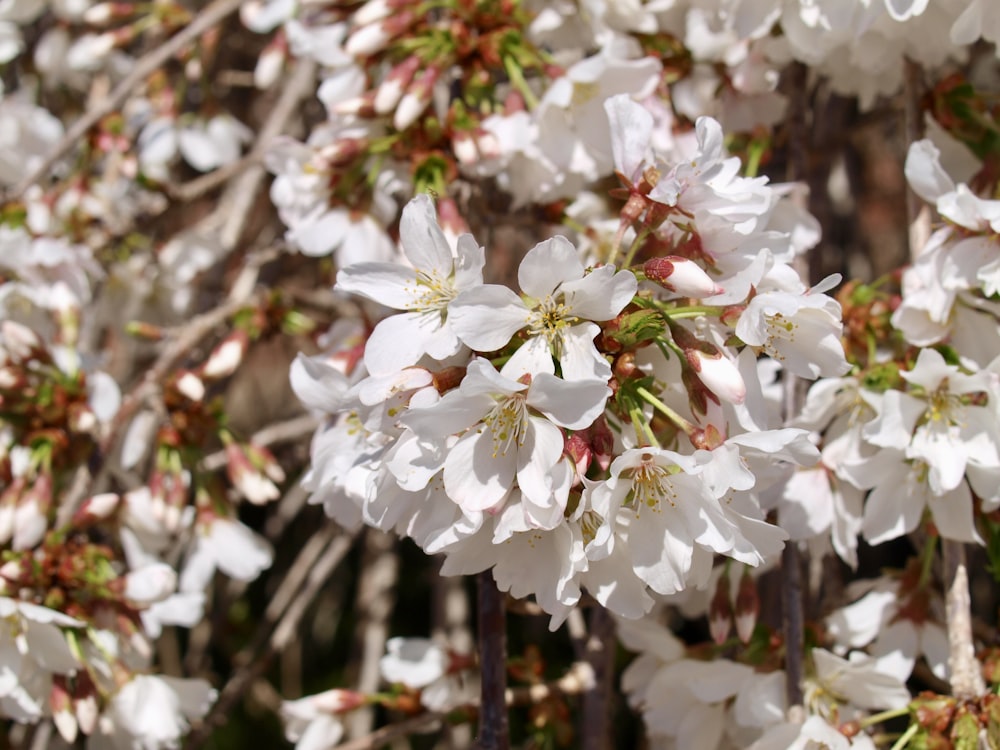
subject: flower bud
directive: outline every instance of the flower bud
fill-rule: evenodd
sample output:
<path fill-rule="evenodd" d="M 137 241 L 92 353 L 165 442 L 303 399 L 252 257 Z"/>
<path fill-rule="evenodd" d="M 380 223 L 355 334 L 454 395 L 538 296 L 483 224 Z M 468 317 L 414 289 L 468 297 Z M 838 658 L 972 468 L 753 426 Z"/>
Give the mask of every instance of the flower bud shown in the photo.
<path fill-rule="evenodd" d="M 405 91 L 412 81 L 421 63 L 420 59 L 414 54 L 392 68 L 376 92 L 373 104 L 376 114 L 386 114 L 396 108 Z"/>
<path fill-rule="evenodd" d="M 95 495 L 85 500 L 75 514 L 72 523 L 75 527 L 84 527 L 101 520 L 108 518 L 118 507 L 121 498 L 118 494 L 109 492 Z"/>
<path fill-rule="evenodd" d="M 186 372 L 176 380 L 176 389 L 183 395 L 192 401 L 199 402 L 204 398 L 205 392 L 205 387 L 203 381 L 196 375 L 192 372 Z"/>
<path fill-rule="evenodd" d="M 742 404 L 746 396 L 746 386 L 736 364 L 722 353 L 717 351 L 714 355 L 708 354 L 699 349 L 689 349 L 684 352 L 688 362 L 697 375 L 700 381 L 718 398 L 733 404 Z"/>
<path fill-rule="evenodd" d="M 677 256 L 665 256 L 651 259 L 644 264 L 643 269 L 646 278 L 669 290 L 684 296 L 698 299 L 718 294 L 723 291 L 696 262 Z"/>
<path fill-rule="evenodd" d="M 407 10 L 372 23 L 357 26 L 345 42 L 344 48 L 347 53 L 356 57 L 367 57 L 380 51 L 386 47 L 389 41 L 403 32 L 417 19 L 412 11 Z"/>
<path fill-rule="evenodd" d="M 733 614 L 730 598 L 730 583 L 728 573 L 724 570 L 717 583 L 716 590 L 709 607 L 708 614 L 709 627 L 713 640 L 719 645 L 725 643 L 728 638 L 732 626 Z"/>
<path fill-rule="evenodd" d="M 69 744 L 73 744 L 76 740 L 78 729 L 77 721 L 72 709 L 72 702 L 65 682 L 65 678 L 59 675 L 53 675 L 52 683 L 49 695 L 49 703 L 53 721 L 61 737 Z"/>
<path fill-rule="evenodd" d="M 266 46 L 259 56 L 254 69 L 254 85 L 259 90 L 266 90 L 276 83 L 283 69 L 288 56 L 287 43 L 283 34 L 276 34 L 274 39 Z"/>
<path fill-rule="evenodd" d="M 236 331 L 230 335 L 215 348 L 201 368 L 202 377 L 211 380 L 222 378 L 231 375 L 241 363 L 248 346 L 248 335 L 242 331 Z"/>
<path fill-rule="evenodd" d="M 434 86 L 441 72 L 437 66 L 429 66 L 414 80 L 397 106 L 393 120 L 394 127 L 400 131 L 404 130 L 414 123 L 425 110 L 431 101 Z"/>
<path fill-rule="evenodd" d="M 735 616 L 736 627 L 738 636 L 743 643 L 748 643 L 752 637 L 756 624 L 760 608 L 760 602 L 755 580 L 746 569 L 740 581 L 736 599 Z"/>

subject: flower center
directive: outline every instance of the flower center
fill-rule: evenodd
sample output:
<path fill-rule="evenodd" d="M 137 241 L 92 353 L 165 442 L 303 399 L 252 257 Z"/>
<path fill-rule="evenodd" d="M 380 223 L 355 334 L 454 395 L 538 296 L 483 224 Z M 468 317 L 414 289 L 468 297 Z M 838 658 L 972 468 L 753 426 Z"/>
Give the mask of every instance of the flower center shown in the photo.
<path fill-rule="evenodd" d="M 631 501 L 638 517 L 641 508 L 646 507 L 657 513 L 662 512 L 662 506 L 664 502 L 668 503 L 671 507 L 675 507 L 678 495 L 670 478 L 672 472 L 667 468 L 656 464 L 651 460 L 646 459 L 632 471 L 632 482 Z"/>
<path fill-rule="evenodd" d="M 490 431 L 493 449 L 492 457 L 506 456 L 508 449 L 520 447 L 526 441 L 527 412 L 524 398 L 518 395 L 513 395 L 499 401 L 483 419 L 484 423 Z"/>
<path fill-rule="evenodd" d="M 531 336 L 545 336 L 552 346 L 556 346 L 561 330 L 568 327 L 577 320 L 572 314 L 572 308 L 561 301 L 557 301 L 550 295 L 540 302 L 538 306 L 531 312 L 528 322 L 528 331 Z"/>
<path fill-rule="evenodd" d="M 439 311 L 443 314 L 449 303 L 458 295 L 451 278 L 443 278 L 436 272 L 429 272 L 417 270 L 416 275 L 416 288 L 410 289 L 412 300 L 408 309 L 419 312 L 430 312 Z"/>
<path fill-rule="evenodd" d="M 794 344 L 798 327 L 797 323 L 785 317 L 781 312 L 765 316 L 767 337 L 763 345 L 766 352 L 775 360 L 782 361 L 786 358 L 778 351 L 778 346 L 785 344 Z"/>

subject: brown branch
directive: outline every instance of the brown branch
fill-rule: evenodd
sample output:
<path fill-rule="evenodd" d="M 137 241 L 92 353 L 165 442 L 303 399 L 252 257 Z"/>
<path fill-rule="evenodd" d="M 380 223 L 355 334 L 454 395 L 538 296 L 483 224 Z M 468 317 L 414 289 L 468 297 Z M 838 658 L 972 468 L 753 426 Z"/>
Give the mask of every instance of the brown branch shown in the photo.
<path fill-rule="evenodd" d="M 234 657 L 235 672 L 220 692 L 218 699 L 205 719 L 189 736 L 185 744 L 187 750 L 198 748 L 207 740 L 215 727 L 224 723 L 235 704 L 259 677 L 268 669 L 275 654 L 279 653 L 289 644 L 310 604 L 347 553 L 353 541 L 352 537 L 344 534 L 335 524 L 329 523 L 319 532 L 313 536 L 297 557 L 268 606 L 252 642 Z"/>
<path fill-rule="evenodd" d="M 593 672 L 593 687 L 584 693 L 581 724 L 581 749 L 586 750 L 609 750 L 614 746 L 611 732 L 612 724 L 612 685 L 615 677 L 614 662 L 616 641 L 614 619 L 608 610 L 601 606 L 596 606 L 591 610 L 589 638 L 586 643 L 586 655 Z"/>
<path fill-rule="evenodd" d="M 553 682 L 505 690 L 504 700 L 505 706 L 533 705 L 555 695 L 576 695 L 591 689 L 594 683 L 594 677 L 590 665 L 585 662 L 575 662 L 563 677 Z M 448 714 L 436 712 L 427 712 L 381 728 L 367 736 L 336 746 L 337 750 L 375 750 L 399 738 L 404 737 L 433 723 L 448 720 Z M 492 575 L 490 581 L 492 586 Z"/>
<path fill-rule="evenodd" d="M 70 126 L 62 138 L 39 165 L 26 176 L 5 196 L 5 200 L 17 200 L 33 185 L 40 181 L 61 158 L 96 124 L 104 117 L 120 108 L 134 89 L 196 38 L 215 26 L 240 7 L 242 0 L 215 0 L 206 7 L 184 28 L 138 60 L 129 74 L 125 76 L 107 97 L 90 106 L 86 112 Z"/>
<path fill-rule="evenodd" d="M 504 603 L 505 595 L 498 590 L 491 569 L 478 574 L 478 631 L 481 677 L 481 705 L 476 746 L 477 750 L 508 750 L 510 745 L 508 719 L 505 699 L 507 679 L 506 670 L 506 628 Z"/>
<path fill-rule="evenodd" d="M 100 442 L 98 451 L 88 470 L 74 479 L 71 491 L 66 494 L 57 513 L 56 528 L 61 528 L 70 523 L 78 505 L 89 493 L 99 478 L 104 476 L 108 469 L 110 456 L 130 420 L 142 405 L 155 395 L 162 381 L 181 360 L 205 337 L 230 316 L 242 308 L 252 304 L 252 300 L 245 299 L 228 302 L 196 317 L 178 331 L 176 337 L 167 341 L 159 356 L 141 380 L 124 398 Z"/>

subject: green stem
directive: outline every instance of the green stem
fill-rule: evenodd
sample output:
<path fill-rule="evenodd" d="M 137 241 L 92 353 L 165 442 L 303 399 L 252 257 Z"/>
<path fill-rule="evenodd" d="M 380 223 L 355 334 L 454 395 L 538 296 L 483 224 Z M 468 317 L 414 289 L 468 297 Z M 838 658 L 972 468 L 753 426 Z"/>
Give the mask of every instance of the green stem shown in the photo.
<path fill-rule="evenodd" d="M 907 706 L 902 708 L 887 710 L 877 714 L 874 714 L 859 721 L 860 728 L 864 729 L 890 719 L 906 715 L 910 712 Z"/>
<path fill-rule="evenodd" d="M 906 732 L 895 742 L 890 750 L 904 750 L 904 749 L 912 738 L 916 735 L 920 728 L 919 724 L 915 723 L 910 725 Z"/>
<path fill-rule="evenodd" d="M 697 305 L 692 306 L 678 307 L 671 309 L 663 309 L 664 314 L 669 317 L 677 319 L 686 318 L 691 318 L 705 315 L 714 316 L 720 316 L 724 313 L 724 308 L 717 306 Z"/>
<path fill-rule="evenodd" d="M 636 389 L 636 393 L 679 427 L 690 437 L 695 433 L 696 429 L 694 425 L 685 419 L 659 399 L 644 387 L 641 386 Z"/>
<path fill-rule="evenodd" d="M 523 74 L 523 70 L 517 62 L 511 56 L 505 56 L 503 62 L 504 68 L 512 84 L 522 95 L 528 108 L 534 110 L 538 105 L 538 100 Z"/>
<path fill-rule="evenodd" d="M 647 227 L 642 227 L 637 233 L 620 267 L 627 268 L 631 266 L 636 254 L 651 232 Z"/>
<path fill-rule="evenodd" d="M 645 418 L 642 409 L 637 406 L 630 410 L 629 414 L 636 434 L 636 439 L 639 444 L 647 444 L 659 448 L 659 442 Z"/>

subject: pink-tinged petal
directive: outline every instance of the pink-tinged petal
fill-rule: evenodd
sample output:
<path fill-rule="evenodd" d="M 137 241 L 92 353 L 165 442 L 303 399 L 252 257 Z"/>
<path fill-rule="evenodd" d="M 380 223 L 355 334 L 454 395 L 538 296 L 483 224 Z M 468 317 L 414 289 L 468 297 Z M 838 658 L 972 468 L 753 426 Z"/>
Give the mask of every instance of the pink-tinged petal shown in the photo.
<path fill-rule="evenodd" d="M 611 377 L 611 365 L 596 348 L 593 342 L 600 329 L 596 324 L 587 322 L 575 325 L 560 332 L 560 363 L 563 376 L 569 381 L 598 380 L 605 384 Z"/>
<path fill-rule="evenodd" d="M 513 335 L 528 323 L 529 311 L 519 297 L 509 288 L 497 285 L 482 285 L 464 292 L 448 305 L 449 322 L 463 343 L 478 352 L 490 352 L 499 349 L 507 344 Z"/>
<path fill-rule="evenodd" d="M 634 184 L 641 176 L 650 147 L 650 142 L 653 126 L 653 117 L 647 110 L 625 93 L 606 99 L 604 106 L 610 124 L 612 152 L 616 171 Z"/>
<path fill-rule="evenodd" d="M 400 234 L 401 244 L 406 255 L 417 269 L 425 271 L 436 270 L 450 275 L 453 264 L 453 255 L 444 234 L 438 224 L 437 213 L 432 200 L 427 194 L 415 196 L 404 208 L 400 224 Z"/>
<path fill-rule="evenodd" d="M 501 373 L 504 377 L 515 380 L 526 374 L 534 376 L 540 374 L 554 374 L 555 366 L 552 354 L 546 336 L 536 336 L 529 339 L 519 348 L 514 353 L 502 367 Z"/>
<path fill-rule="evenodd" d="M 551 472 L 556 465 L 563 451 L 564 441 L 562 431 L 547 420 L 537 417 L 529 417 L 525 429 L 524 443 L 517 448 L 517 473 L 518 485 L 526 498 L 536 505 L 544 507 L 550 506 L 554 501 L 552 497 L 553 487 Z"/>
<path fill-rule="evenodd" d="M 907 496 L 905 487 L 895 482 L 885 482 L 872 490 L 867 499 L 862 526 L 862 531 L 866 540 L 873 546 L 899 537 L 914 530 L 920 521 L 924 504 L 920 498 Z"/>
<path fill-rule="evenodd" d="M 435 312 L 425 313 L 413 312 L 396 314 L 382 320 L 374 329 L 365 346 L 365 366 L 372 375 L 388 375 L 415 364 L 426 352 L 428 343 L 441 327 L 442 323 L 440 314 Z"/>
<path fill-rule="evenodd" d="M 635 275 L 627 271 L 620 271 L 616 273 L 613 266 L 601 266 L 580 279 L 568 281 L 561 285 L 560 290 L 563 294 L 565 303 L 574 316 L 587 320 L 604 321 L 613 319 L 631 302 L 637 290 L 637 281 Z"/>
<path fill-rule="evenodd" d="M 541 300 L 552 294 L 561 283 L 582 278 L 585 271 L 579 256 L 579 252 L 567 238 L 560 236 L 556 236 L 538 244 L 528 252 L 518 268 L 518 280 L 521 290 L 530 297 Z"/>
<path fill-rule="evenodd" d="M 417 295 L 417 285 L 414 271 L 398 264 L 384 263 L 357 263 L 340 270 L 337 275 L 336 290 L 360 295 L 393 309 L 408 309 L 414 302 Z"/>
<path fill-rule="evenodd" d="M 605 383 L 594 381 L 566 381 L 551 375 L 543 373 L 536 376 L 533 380 L 527 396 L 527 403 L 550 418 L 555 423 L 567 428 L 577 430 L 590 426 L 604 410 L 607 399 L 611 395 L 611 391 Z"/>
<path fill-rule="evenodd" d="M 472 432 L 459 440 L 446 458 L 444 469 L 444 481 L 447 495 L 465 510 L 474 512 L 490 510 L 499 506 L 513 486 L 516 469 L 517 452 L 512 449 L 494 454 L 492 432 L 487 429 L 480 432 Z"/>
<path fill-rule="evenodd" d="M 940 496 L 929 494 L 927 503 L 939 533 L 942 538 L 971 543 L 982 544 L 982 540 L 976 531 L 973 516 L 973 505 L 971 493 L 967 484 L 963 482 L 954 489 Z"/>

